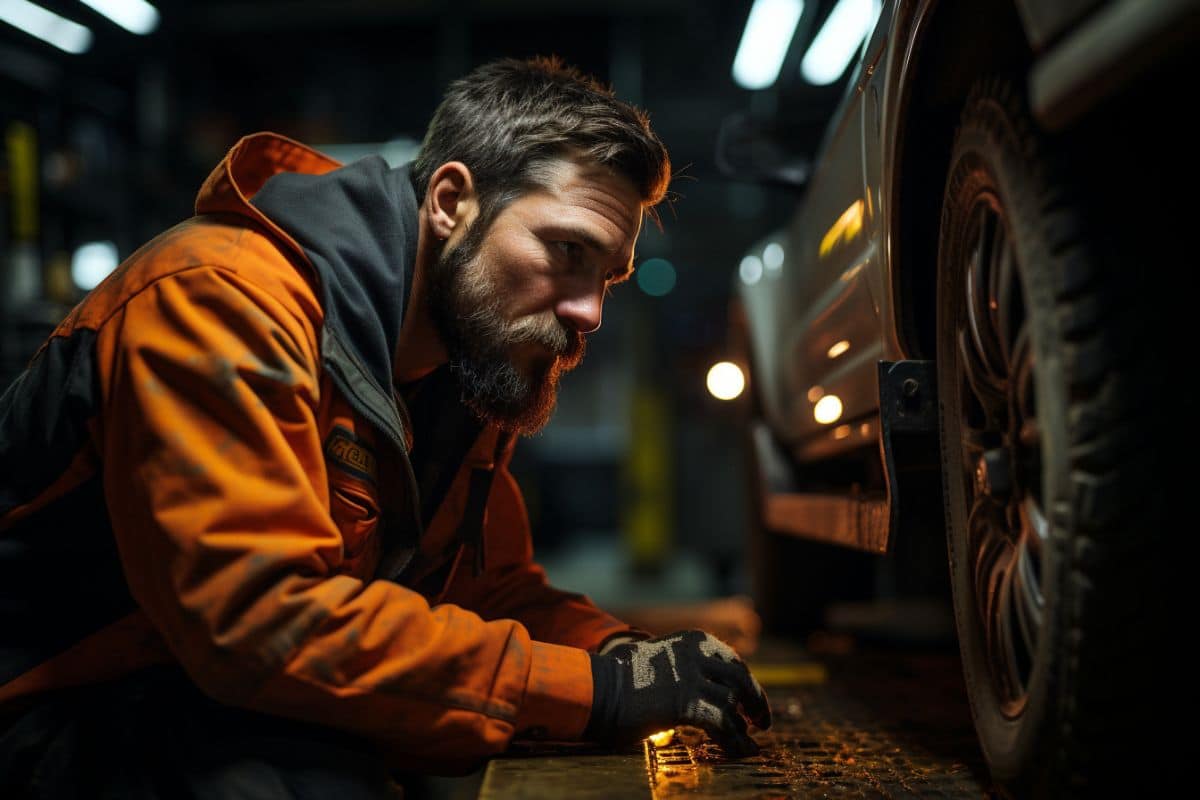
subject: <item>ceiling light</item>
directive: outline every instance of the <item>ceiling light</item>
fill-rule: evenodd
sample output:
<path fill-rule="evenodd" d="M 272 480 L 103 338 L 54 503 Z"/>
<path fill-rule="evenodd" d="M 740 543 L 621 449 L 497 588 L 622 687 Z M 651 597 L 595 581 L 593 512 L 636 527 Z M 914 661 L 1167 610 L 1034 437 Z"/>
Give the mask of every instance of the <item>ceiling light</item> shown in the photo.
<path fill-rule="evenodd" d="M 801 75 L 814 85 L 828 85 L 838 80 L 844 73 L 855 52 L 878 18 L 881 7 L 880 0 L 839 0 L 810 46 L 801 63 Z"/>
<path fill-rule="evenodd" d="M 58 15 L 27 0 L 0 0 L 0 19 L 7 23 L 68 53 L 77 54 L 87 51 L 91 45 L 93 37 L 92 32 L 86 27 Z"/>
<path fill-rule="evenodd" d="M 763 89 L 772 85 L 777 79 L 804 7 L 803 0 L 755 0 L 750 12 L 733 65 L 733 77 L 740 87 L 750 89 Z"/>
<path fill-rule="evenodd" d="M 157 28 L 160 17 L 158 10 L 152 5 L 144 0 L 79 0 L 83 3 L 121 27 L 135 34 L 144 35 L 149 34 Z"/>

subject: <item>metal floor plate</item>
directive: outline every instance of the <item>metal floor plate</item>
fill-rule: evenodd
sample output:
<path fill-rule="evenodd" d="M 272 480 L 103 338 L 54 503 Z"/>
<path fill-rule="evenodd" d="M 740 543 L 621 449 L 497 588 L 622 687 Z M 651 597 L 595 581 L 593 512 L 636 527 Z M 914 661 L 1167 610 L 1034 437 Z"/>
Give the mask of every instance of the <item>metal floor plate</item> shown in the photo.
<path fill-rule="evenodd" d="M 714 798 L 773 800 L 784 798 L 977 798 L 989 796 L 987 776 L 971 722 L 956 653 L 906 654 L 889 652 L 843 656 L 814 662 L 766 665 L 755 669 L 771 697 L 774 719 L 772 731 L 755 734 L 762 749 L 760 756 L 730 761 L 698 731 L 682 729 L 671 744 L 659 748 L 647 742 L 641 753 L 588 754 L 584 751 L 529 751 L 524 758 L 498 758 L 489 766 L 479 798 L 588 797 L 708 800 Z"/>

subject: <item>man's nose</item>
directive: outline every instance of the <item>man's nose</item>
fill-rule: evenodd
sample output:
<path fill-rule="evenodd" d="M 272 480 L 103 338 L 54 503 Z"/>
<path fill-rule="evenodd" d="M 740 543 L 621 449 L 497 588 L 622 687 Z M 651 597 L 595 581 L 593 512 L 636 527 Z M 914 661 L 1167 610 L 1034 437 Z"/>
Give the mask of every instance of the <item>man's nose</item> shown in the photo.
<path fill-rule="evenodd" d="M 597 330 L 601 324 L 604 295 L 603 289 L 596 291 L 574 293 L 559 300 L 555 310 L 556 316 L 566 325 L 578 333 L 589 334 Z"/>

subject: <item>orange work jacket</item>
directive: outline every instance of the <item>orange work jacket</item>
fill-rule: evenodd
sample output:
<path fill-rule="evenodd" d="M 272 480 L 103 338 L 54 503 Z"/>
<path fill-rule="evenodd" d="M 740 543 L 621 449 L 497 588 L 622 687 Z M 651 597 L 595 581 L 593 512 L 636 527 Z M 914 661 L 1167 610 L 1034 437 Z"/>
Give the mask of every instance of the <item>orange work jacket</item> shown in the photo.
<path fill-rule="evenodd" d="M 150 665 L 177 662 L 203 691 L 226 704 L 344 729 L 382 746 L 397 766 L 456 771 L 504 749 L 514 734 L 578 739 L 590 712 L 592 685 L 588 652 L 628 628 L 580 596 L 552 589 L 534 560 L 522 494 L 507 467 L 513 448 L 493 426 L 482 428 L 425 528 L 408 455 L 423 431 L 413 431 L 378 353 L 394 342 L 401 310 L 379 305 L 404 294 L 366 287 L 321 263 L 299 239 L 254 205 L 255 194 L 276 174 L 294 174 L 293 183 L 331 181 L 355 209 L 389 202 L 405 224 L 385 234 L 405 257 L 415 253 L 416 201 L 406 175 L 370 158 L 346 167 L 284 136 L 263 133 L 240 140 L 202 186 L 193 216 L 143 246 L 70 312 L 0 402 L 0 719 L 10 718 L 48 691 L 118 678 Z M 473 539 L 461 535 L 473 485 L 486 487 L 486 509 Z M 410 264 L 372 265 L 380 281 L 403 280 Z M 362 315 L 389 321 L 384 332 L 363 324 Z"/>

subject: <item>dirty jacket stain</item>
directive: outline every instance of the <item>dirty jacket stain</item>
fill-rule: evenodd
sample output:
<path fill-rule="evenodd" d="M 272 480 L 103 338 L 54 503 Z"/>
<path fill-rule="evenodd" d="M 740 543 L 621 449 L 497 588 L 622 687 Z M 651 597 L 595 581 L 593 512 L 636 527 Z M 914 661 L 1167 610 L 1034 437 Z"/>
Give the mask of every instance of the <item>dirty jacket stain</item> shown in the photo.
<path fill-rule="evenodd" d="M 391 170 L 376 156 L 344 166 L 286 137 L 262 132 L 240 140 L 206 181 L 197 198 L 196 215 L 148 242 L 71 312 L 0 400 L 0 726 L 49 690 L 110 680 L 154 664 L 178 663 L 204 692 L 229 705 L 336 727 L 368 738 L 399 767 L 457 771 L 505 748 L 515 732 L 568 740 L 581 735 L 592 703 L 588 650 L 628 628 L 580 596 L 551 588 L 534 560 L 521 492 L 507 467 L 514 444 L 492 426 L 482 426 L 424 530 L 408 453 L 423 432 L 413 431 L 391 381 L 391 361 L 416 255 L 416 202 L 406 169 Z M 471 506 L 484 510 L 472 533 Z"/>

